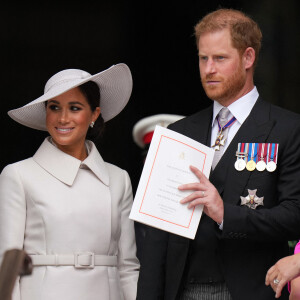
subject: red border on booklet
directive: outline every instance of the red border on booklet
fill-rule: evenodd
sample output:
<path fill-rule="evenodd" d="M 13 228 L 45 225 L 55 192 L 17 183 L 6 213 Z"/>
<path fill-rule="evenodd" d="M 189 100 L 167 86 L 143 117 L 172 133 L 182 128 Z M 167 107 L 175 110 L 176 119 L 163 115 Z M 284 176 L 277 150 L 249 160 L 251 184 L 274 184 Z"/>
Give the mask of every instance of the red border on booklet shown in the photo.
<path fill-rule="evenodd" d="M 163 135 L 161 135 L 161 136 L 157 150 L 151 169 L 144 194 L 139 211 L 139 213 L 141 213 L 160 220 L 176 225 L 185 228 L 189 228 L 192 220 L 195 208 L 194 206 L 194 208 L 188 226 L 185 226 L 163 219 L 160 218 L 141 211 L 144 200 L 148 187 L 153 168 L 156 161 L 156 157 L 157 157 L 162 138 L 167 138 L 185 145 L 196 150 L 196 151 L 200 152 L 205 155 L 203 166 L 201 172 L 203 172 L 207 155 L 207 154 L 187 144 L 170 137 Z"/>

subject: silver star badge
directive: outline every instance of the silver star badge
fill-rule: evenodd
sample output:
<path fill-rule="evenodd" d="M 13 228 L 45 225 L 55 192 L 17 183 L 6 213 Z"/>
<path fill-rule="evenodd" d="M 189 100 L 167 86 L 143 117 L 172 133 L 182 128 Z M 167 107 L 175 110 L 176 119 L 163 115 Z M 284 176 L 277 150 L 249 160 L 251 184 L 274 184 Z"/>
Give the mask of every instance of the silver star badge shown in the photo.
<path fill-rule="evenodd" d="M 249 190 L 248 188 L 248 192 L 249 194 L 245 197 L 240 196 L 241 200 L 241 205 L 245 205 L 252 209 L 256 209 L 258 205 L 264 205 L 263 202 L 264 197 L 257 197 L 256 195 L 257 189 L 253 190 Z"/>

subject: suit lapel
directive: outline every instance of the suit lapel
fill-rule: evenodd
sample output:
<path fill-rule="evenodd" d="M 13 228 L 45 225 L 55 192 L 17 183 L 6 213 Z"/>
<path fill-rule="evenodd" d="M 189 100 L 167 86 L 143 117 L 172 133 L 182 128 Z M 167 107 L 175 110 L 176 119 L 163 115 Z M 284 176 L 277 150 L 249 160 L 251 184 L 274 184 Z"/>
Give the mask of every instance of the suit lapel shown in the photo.
<path fill-rule="evenodd" d="M 211 104 L 209 107 L 203 110 L 191 117 L 190 121 L 183 131 L 183 134 L 205 145 L 210 147 L 210 143 L 211 127 L 212 121 L 213 107 Z"/>
<path fill-rule="evenodd" d="M 226 190 L 230 192 L 231 195 L 236 194 L 241 195 L 252 172 L 246 170 L 239 172 L 233 167 L 236 160 L 236 154 L 238 143 L 244 142 L 247 143 L 253 142 L 258 143 L 264 143 L 268 137 L 272 128 L 273 128 L 275 121 L 270 120 L 270 104 L 258 99 L 251 112 L 236 134 L 211 175 L 210 180 L 218 190 L 221 195 L 226 185 Z M 233 197 L 227 199 L 230 201 L 235 202 L 237 198 Z"/>

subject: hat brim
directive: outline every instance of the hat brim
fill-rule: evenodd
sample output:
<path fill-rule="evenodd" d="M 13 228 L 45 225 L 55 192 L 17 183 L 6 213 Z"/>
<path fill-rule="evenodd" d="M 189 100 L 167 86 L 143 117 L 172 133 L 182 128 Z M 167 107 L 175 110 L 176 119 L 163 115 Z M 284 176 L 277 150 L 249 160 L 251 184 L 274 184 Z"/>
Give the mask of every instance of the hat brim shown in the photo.
<path fill-rule="evenodd" d="M 132 133 L 134 142 L 141 148 L 145 148 L 144 139 L 145 134 L 146 134 L 155 130 L 156 125 L 159 125 L 163 127 L 166 127 L 172 123 L 173 123 L 185 117 L 185 116 L 181 115 L 169 114 L 156 114 L 158 115 L 154 115 L 146 117 L 138 121 L 133 128 L 133 129 Z"/>
<path fill-rule="evenodd" d="M 58 87 L 60 88 L 51 89 L 40 97 L 22 107 L 8 111 L 8 114 L 12 119 L 21 124 L 28 127 L 39 130 L 47 131 L 46 122 L 46 108 L 44 102 L 54 98 L 88 81 L 94 81 L 100 87 L 100 100 L 101 114 L 105 122 L 111 119 L 117 115 L 123 110 L 130 98 L 132 90 L 132 76 L 130 70 L 126 64 L 121 63 L 112 66 L 104 71 L 83 79 L 78 79 L 63 83 Z"/>

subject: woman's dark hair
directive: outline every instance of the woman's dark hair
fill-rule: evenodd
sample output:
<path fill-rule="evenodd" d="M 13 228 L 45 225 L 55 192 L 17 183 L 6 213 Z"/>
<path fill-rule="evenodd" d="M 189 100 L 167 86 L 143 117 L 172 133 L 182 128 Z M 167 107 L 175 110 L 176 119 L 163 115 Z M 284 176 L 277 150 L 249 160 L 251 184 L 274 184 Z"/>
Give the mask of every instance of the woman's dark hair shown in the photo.
<path fill-rule="evenodd" d="M 96 108 L 100 106 L 100 91 L 99 87 L 96 83 L 92 81 L 89 81 L 79 86 L 78 87 L 83 95 L 85 96 L 89 104 L 92 111 L 95 111 Z M 104 130 L 105 124 L 102 115 L 100 114 L 93 127 L 93 128 L 89 127 L 86 138 L 90 140 L 94 141 L 99 138 L 102 134 Z"/>

